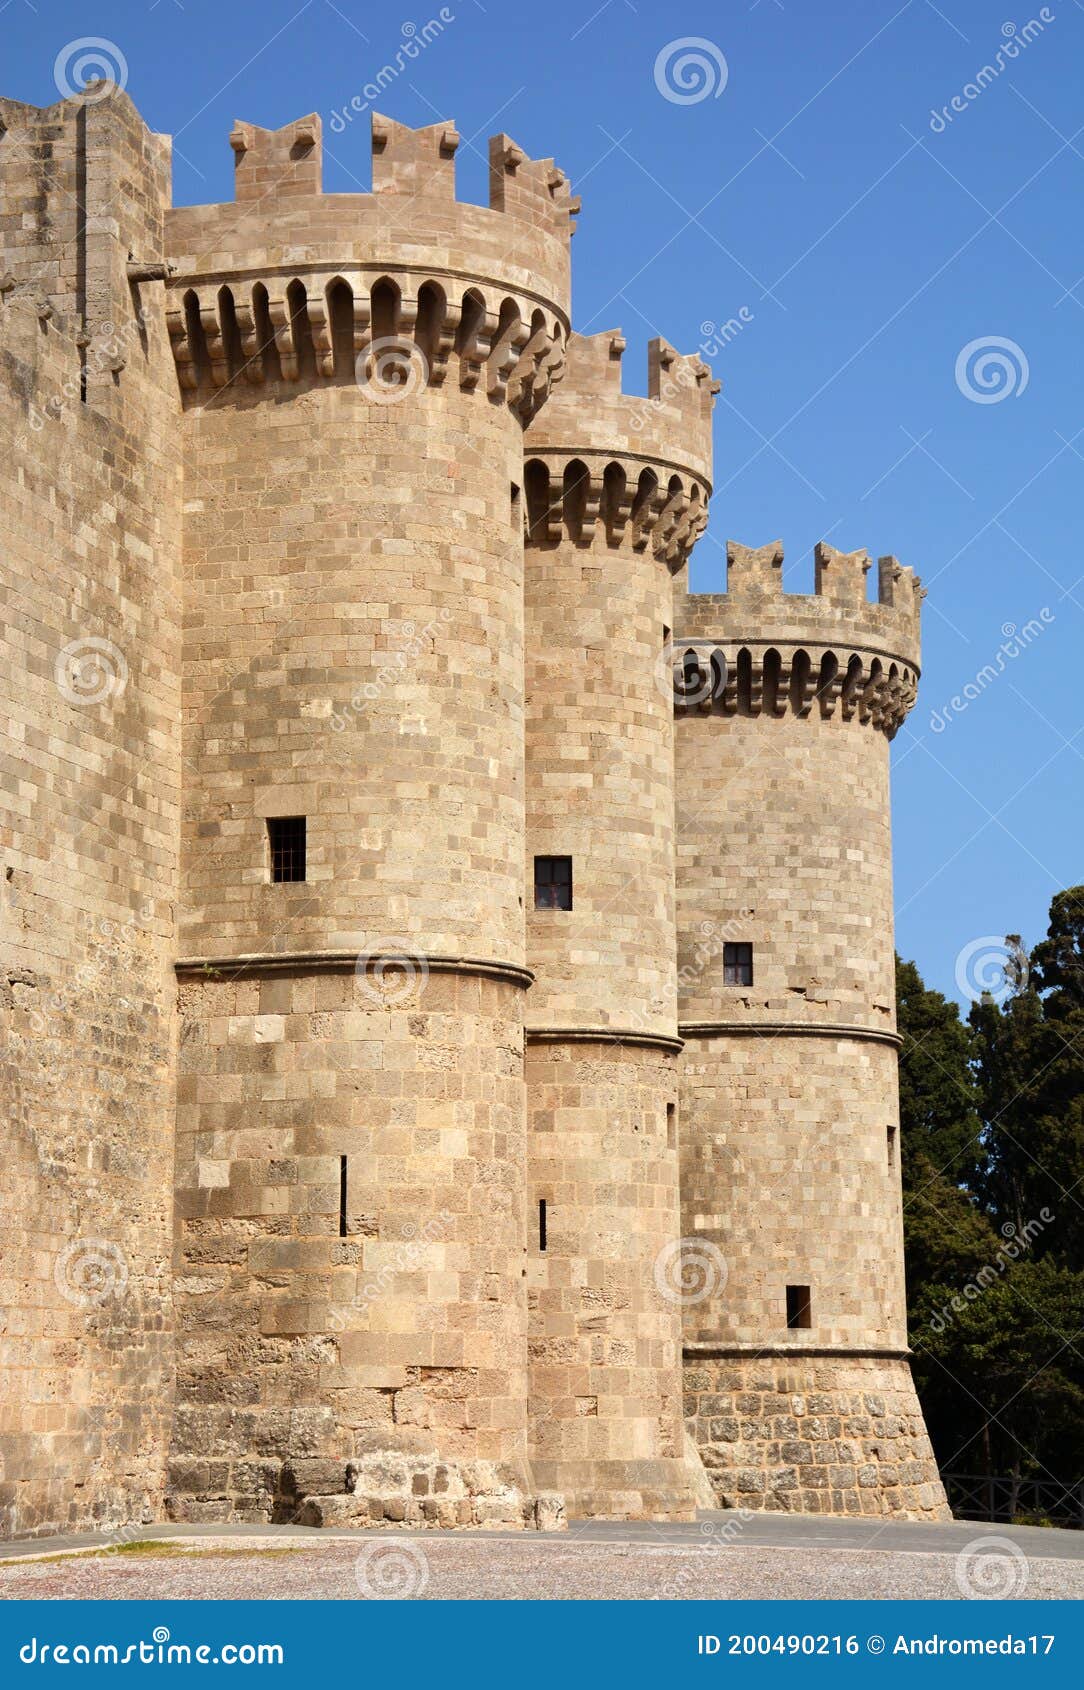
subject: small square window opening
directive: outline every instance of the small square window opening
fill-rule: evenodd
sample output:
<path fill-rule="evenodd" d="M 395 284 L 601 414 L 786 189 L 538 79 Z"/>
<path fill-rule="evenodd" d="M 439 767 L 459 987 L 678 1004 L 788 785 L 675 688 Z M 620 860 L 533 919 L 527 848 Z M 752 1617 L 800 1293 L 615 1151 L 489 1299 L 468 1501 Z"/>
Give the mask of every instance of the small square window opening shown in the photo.
<path fill-rule="evenodd" d="M 534 858 L 534 877 L 535 909 L 572 910 L 572 859 L 568 856 L 542 856 Z"/>
<path fill-rule="evenodd" d="M 748 986 L 753 985 L 753 948 L 751 943 L 737 942 L 725 942 L 724 946 L 723 965 L 725 985 Z"/>

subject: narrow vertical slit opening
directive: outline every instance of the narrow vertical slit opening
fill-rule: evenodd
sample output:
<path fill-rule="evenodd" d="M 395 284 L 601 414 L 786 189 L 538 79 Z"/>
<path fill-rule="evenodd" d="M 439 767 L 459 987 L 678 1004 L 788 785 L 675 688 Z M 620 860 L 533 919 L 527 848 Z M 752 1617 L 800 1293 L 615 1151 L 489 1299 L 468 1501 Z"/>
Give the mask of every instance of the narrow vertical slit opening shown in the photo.
<path fill-rule="evenodd" d="M 547 1199 L 539 1199 L 538 1212 L 539 1250 L 544 1253 L 547 1249 Z"/>
<path fill-rule="evenodd" d="M 347 1156 L 343 1153 L 340 1157 L 339 1221 L 339 1236 L 344 1239 L 347 1235 Z"/>

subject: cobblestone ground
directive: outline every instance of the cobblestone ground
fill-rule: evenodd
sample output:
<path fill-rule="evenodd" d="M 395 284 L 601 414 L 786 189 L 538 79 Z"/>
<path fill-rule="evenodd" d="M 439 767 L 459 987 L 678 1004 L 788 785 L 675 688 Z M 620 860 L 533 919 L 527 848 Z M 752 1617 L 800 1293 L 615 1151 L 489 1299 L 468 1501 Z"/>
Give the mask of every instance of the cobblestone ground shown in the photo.
<path fill-rule="evenodd" d="M 952 1553 L 844 1547 L 693 1543 L 670 1547 L 658 1543 L 464 1537 L 331 1538 L 288 1545 L 270 1542 L 240 1544 L 204 1539 L 108 1552 L 97 1551 L 0 1565 L 0 1600 L 53 1598 L 190 1599 L 324 1599 L 353 1601 L 386 1595 L 422 1599 L 707 1599 L 810 1598 L 963 1599 L 966 1595 L 1050 1599 L 1084 1599 L 1084 1560 L 1030 1556 L 991 1528 L 978 1528 Z"/>

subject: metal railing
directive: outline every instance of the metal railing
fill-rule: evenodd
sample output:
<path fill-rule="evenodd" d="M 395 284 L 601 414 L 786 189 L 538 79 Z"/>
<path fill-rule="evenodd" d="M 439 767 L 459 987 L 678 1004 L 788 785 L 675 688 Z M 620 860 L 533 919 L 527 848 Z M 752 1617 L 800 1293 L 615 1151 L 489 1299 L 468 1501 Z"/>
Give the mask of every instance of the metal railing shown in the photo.
<path fill-rule="evenodd" d="M 942 1477 L 950 1507 L 955 1518 L 1009 1524 L 1046 1524 L 1084 1530 L 1084 1480 L 1066 1485 L 1049 1479 L 943 1473 Z"/>

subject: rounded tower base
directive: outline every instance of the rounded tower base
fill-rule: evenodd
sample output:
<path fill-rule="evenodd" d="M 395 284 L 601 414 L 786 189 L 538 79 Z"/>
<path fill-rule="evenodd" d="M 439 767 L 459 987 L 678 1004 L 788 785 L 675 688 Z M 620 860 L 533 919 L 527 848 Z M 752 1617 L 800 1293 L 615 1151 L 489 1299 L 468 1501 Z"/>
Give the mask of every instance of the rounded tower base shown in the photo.
<path fill-rule="evenodd" d="M 685 1351 L 686 1416 L 721 1507 L 834 1515 L 888 1516 L 916 1520 L 943 1520 L 951 1517 L 905 1354 L 888 1352 L 798 1351 L 772 1355 L 701 1344 Z"/>
<path fill-rule="evenodd" d="M 683 1459 L 661 1458 L 636 1460 L 536 1460 L 531 1464 L 535 1482 L 541 1493 L 555 1492 L 564 1495 L 570 1516 L 576 1519 L 599 1518 L 611 1520 L 664 1521 L 690 1521 L 695 1518 L 696 1504 L 692 1477 Z"/>

